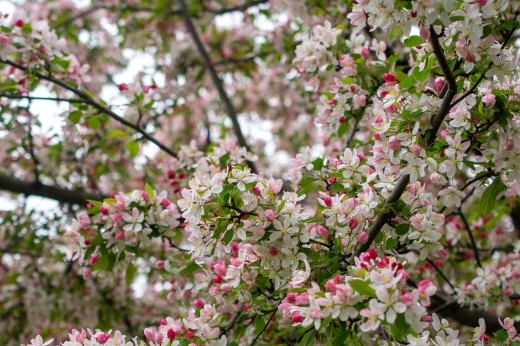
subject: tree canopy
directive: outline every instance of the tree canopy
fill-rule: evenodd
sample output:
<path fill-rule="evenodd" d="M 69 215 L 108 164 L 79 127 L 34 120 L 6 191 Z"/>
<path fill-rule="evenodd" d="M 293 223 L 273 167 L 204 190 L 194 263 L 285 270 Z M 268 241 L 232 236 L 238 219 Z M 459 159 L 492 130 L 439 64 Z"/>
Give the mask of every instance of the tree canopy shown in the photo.
<path fill-rule="evenodd" d="M 131 346 L 292 345 L 520 345 L 520 57 L 519 48 L 520 0 L 126 0 L 19 0 L 0 13 L 0 345 Z"/>

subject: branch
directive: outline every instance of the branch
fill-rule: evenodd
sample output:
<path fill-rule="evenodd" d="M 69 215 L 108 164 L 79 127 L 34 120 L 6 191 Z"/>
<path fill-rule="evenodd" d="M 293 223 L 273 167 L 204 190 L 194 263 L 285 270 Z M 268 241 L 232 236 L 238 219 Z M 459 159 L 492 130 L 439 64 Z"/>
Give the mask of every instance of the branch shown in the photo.
<path fill-rule="evenodd" d="M 472 249 L 474 253 L 475 258 L 477 262 L 478 267 L 482 267 L 481 261 L 480 260 L 479 253 L 476 242 L 472 233 L 470 225 L 464 214 L 463 215 L 462 211 L 460 207 L 458 213 L 462 220 L 464 224 L 469 237 L 471 242 Z"/>
<path fill-rule="evenodd" d="M 450 108 L 454 106 L 460 102 L 468 96 L 472 94 L 485 77 L 485 75 L 489 69 L 493 64 L 492 60 L 489 64 L 487 69 L 482 74 L 472 87 L 465 93 L 454 101 L 451 105 Z M 506 45 L 516 30 L 519 24 L 517 22 L 513 28 L 512 28 L 504 39 L 504 43 L 500 46 L 502 50 Z"/>
<path fill-rule="evenodd" d="M 251 344 L 251 346 L 254 346 L 258 340 L 267 328 L 270 323 L 273 319 L 278 309 L 276 307 L 268 319 L 268 320 L 261 330 L 256 336 Z"/>
<path fill-rule="evenodd" d="M 20 94 L 4 93 L 0 93 L 0 97 L 5 97 L 9 99 L 26 99 L 30 101 L 34 100 L 45 101 L 61 102 L 76 103 L 84 103 L 84 100 L 80 99 L 65 98 L 53 97 L 44 97 L 25 95 Z"/>
<path fill-rule="evenodd" d="M 143 130 L 143 129 L 125 119 L 99 103 L 86 93 L 68 84 L 49 75 L 44 75 L 38 72 L 32 72 L 30 69 L 8 60 L 0 59 L 0 62 L 14 67 L 18 69 L 59 86 L 73 93 L 84 101 L 84 103 L 89 105 L 124 125 L 136 131 L 149 141 L 153 143 L 162 150 L 173 157 L 177 157 L 176 153 Z"/>
<path fill-rule="evenodd" d="M 204 62 L 205 66 L 209 73 L 213 83 L 217 89 L 219 96 L 225 107 L 228 116 L 232 123 L 234 131 L 240 145 L 250 152 L 250 150 L 244 137 L 239 123 L 237 113 L 231 101 L 224 88 L 221 80 L 218 75 L 213 62 L 202 42 L 189 13 L 185 0 L 180 0 L 182 15 L 187 29 L 195 44 Z M 257 172 L 256 168 L 252 162 L 248 162 L 248 165 L 253 172 Z"/>
<path fill-rule="evenodd" d="M 445 56 L 437 35 L 431 28 L 431 33 L 432 49 L 443 71 L 448 82 L 448 89 L 444 97 L 441 105 L 432 121 L 432 129 L 426 132 L 423 138 L 428 146 L 432 144 L 436 137 L 439 129 L 450 108 L 450 104 L 457 92 L 457 88 L 454 76 L 449 67 Z M 386 222 L 392 212 L 388 211 L 379 215 L 371 226 L 368 231 L 368 240 L 364 243 L 360 245 L 358 249 L 354 251 L 354 256 L 358 256 L 363 252 L 367 251 Z M 385 205 L 397 202 L 406 189 L 411 177 L 407 174 L 401 176 Z"/>
<path fill-rule="evenodd" d="M 106 197 L 99 194 L 77 191 L 46 185 L 39 183 L 28 182 L 0 174 L 0 190 L 3 190 L 23 194 L 27 196 L 31 195 L 43 197 L 55 200 L 61 203 L 66 203 L 80 205 L 84 205 L 87 200 L 100 200 Z"/>
<path fill-rule="evenodd" d="M 463 325 L 474 327 L 479 327 L 479 319 L 482 318 L 485 320 L 486 328 L 486 332 L 491 334 L 499 330 L 503 329 L 499 322 L 499 316 L 488 311 L 471 309 L 460 306 L 456 301 L 450 300 L 439 293 L 438 293 L 433 296 L 432 304 L 429 308 L 430 311 L 434 310 L 444 316 L 449 317 Z M 515 321 L 515 327 L 520 329 L 520 322 Z"/>
<path fill-rule="evenodd" d="M 223 327 L 220 333 L 220 337 L 227 334 L 234 326 L 240 317 L 243 312 L 243 310 L 244 304 L 241 304 L 238 309 L 229 322 L 225 327 Z"/>
<path fill-rule="evenodd" d="M 223 8 L 219 9 L 205 8 L 205 11 L 215 14 L 220 15 L 232 12 L 239 11 L 245 11 L 250 8 L 253 7 L 257 6 L 261 4 L 268 3 L 269 0 L 253 0 L 251 1 L 247 1 L 241 4 L 236 4 L 238 5 Z"/>

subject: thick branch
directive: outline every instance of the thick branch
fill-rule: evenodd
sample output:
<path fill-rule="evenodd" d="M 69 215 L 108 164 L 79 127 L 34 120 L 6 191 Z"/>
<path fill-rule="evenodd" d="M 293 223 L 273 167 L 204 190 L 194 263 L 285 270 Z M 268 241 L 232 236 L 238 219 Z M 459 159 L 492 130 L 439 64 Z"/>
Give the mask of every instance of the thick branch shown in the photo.
<path fill-rule="evenodd" d="M 431 34 L 432 49 L 443 71 L 448 82 L 448 89 L 442 101 L 441 105 L 432 121 L 432 129 L 426 132 L 424 137 L 426 146 L 430 146 L 436 138 L 439 129 L 450 108 L 450 104 L 457 92 L 457 88 L 454 76 L 450 69 L 442 48 L 435 32 L 431 28 L 432 36 Z M 363 252 L 367 251 L 390 216 L 392 212 L 388 211 L 379 215 L 371 226 L 368 231 L 368 240 L 364 243 L 360 245 L 354 253 L 355 256 L 359 256 Z M 411 177 L 407 174 L 400 178 L 385 205 L 397 202 L 406 189 Z"/>
<path fill-rule="evenodd" d="M 429 308 L 430 311 L 435 311 L 443 316 L 448 317 L 464 325 L 474 327 L 479 326 L 479 318 L 484 318 L 486 325 L 486 331 L 488 334 L 492 334 L 497 331 L 503 329 L 498 320 L 499 316 L 493 313 L 487 311 L 462 307 L 455 301 L 450 301 L 449 299 L 438 293 L 433 296 L 432 304 Z M 520 329 L 520 322 L 515 322 L 515 327 Z"/>
<path fill-rule="evenodd" d="M 98 194 L 79 191 L 75 191 L 57 187 L 36 183 L 28 182 L 0 174 L 0 190 L 3 190 L 26 195 L 31 195 L 43 197 L 55 200 L 61 203 L 67 203 L 71 204 L 84 205 L 87 200 L 100 200 L 106 197 Z"/>
<path fill-rule="evenodd" d="M 48 81 L 65 89 L 73 93 L 84 101 L 84 103 L 89 105 L 96 109 L 100 112 L 107 115 L 113 119 L 141 134 L 144 138 L 153 143 L 162 150 L 173 157 L 177 157 L 177 154 L 169 148 L 150 135 L 137 125 L 130 122 L 99 103 L 86 93 L 68 84 L 49 75 L 45 75 L 37 72 L 33 72 L 29 69 L 11 61 L 0 59 L 0 62 L 9 65 L 33 75 L 43 80 Z"/>
<path fill-rule="evenodd" d="M 195 44 L 204 62 L 205 66 L 209 73 L 213 83 L 217 90 L 220 98 L 224 105 L 226 112 L 232 123 L 235 134 L 240 145 L 250 151 L 250 150 L 244 137 L 238 120 L 238 115 L 231 101 L 224 88 L 222 81 L 218 75 L 213 62 L 203 44 L 192 20 L 187 7 L 185 0 L 179 0 L 181 4 L 182 15 L 187 29 Z M 255 167 L 251 162 L 247 162 L 253 172 L 257 172 Z"/>

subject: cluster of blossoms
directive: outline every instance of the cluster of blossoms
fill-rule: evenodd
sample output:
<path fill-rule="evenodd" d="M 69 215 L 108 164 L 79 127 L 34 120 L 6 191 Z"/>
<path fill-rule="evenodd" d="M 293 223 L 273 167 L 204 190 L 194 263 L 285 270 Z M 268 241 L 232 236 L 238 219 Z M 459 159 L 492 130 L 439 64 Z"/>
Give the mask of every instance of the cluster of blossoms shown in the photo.
<path fill-rule="evenodd" d="M 143 343 L 138 343 L 135 338 L 133 341 L 126 341 L 126 336 L 119 331 L 115 331 L 112 336 L 112 331 L 104 332 L 100 330 L 91 331 L 90 329 L 86 330 L 82 329 L 81 331 L 74 329 L 69 333 L 68 340 L 58 344 L 61 346 L 143 346 Z M 51 346 L 55 345 L 52 339 L 44 342 L 41 336 L 37 336 L 36 338 L 32 339 L 30 344 L 24 346 Z"/>
<path fill-rule="evenodd" d="M 71 227 L 67 233 L 71 243 L 71 249 L 79 255 L 78 250 L 93 247 L 96 252 L 100 251 L 97 247 L 101 245 L 113 252 L 118 252 L 128 246 L 134 247 L 140 244 L 144 246 L 149 243 L 152 236 L 159 236 L 172 237 L 176 228 L 180 225 L 180 214 L 176 205 L 169 200 L 165 191 L 159 194 L 147 186 L 146 190 L 135 190 L 128 194 L 120 192 L 111 198 L 106 199 L 102 202 L 92 202 L 89 206 L 89 214 L 82 214 L 74 220 Z M 87 258 L 88 264 L 93 265 L 98 261 L 99 257 L 94 254 Z"/>
<path fill-rule="evenodd" d="M 362 332 L 376 331 L 380 325 L 389 326 L 393 325 L 398 317 L 404 318 L 405 324 L 410 327 L 416 332 L 420 332 L 428 325 L 420 321 L 427 315 L 426 308 L 429 304 L 430 297 L 434 295 L 437 289 L 429 280 L 420 281 L 417 288 L 410 290 L 406 289 L 407 274 L 402 263 L 391 257 L 378 257 L 374 250 L 360 254 L 355 260 L 356 264 L 351 269 L 352 275 L 338 275 L 325 284 L 325 292 L 315 283 L 306 291 L 299 293 L 289 293 L 279 308 L 283 313 L 284 321 L 296 325 L 300 324 L 305 327 L 314 324 L 315 328 L 319 329 L 323 319 L 330 318 L 334 319 L 338 318 L 342 321 L 355 320 L 358 316 L 361 320 L 359 328 Z"/>
<path fill-rule="evenodd" d="M 190 188 L 181 190 L 182 198 L 177 202 L 186 221 L 186 230 L 189 234 L 187 240 L 193 247 L 193 258 L 200 261 L 205 256 L 220 256 L 229 253 L 230 244 L 233 240 L 255 244 L 254 253 L 258 253 L 263 258 L 262 265 L 275 280 L 275 286 L 280 287 L 305 260 L 306 256 L 299 252 L 299 244 L 309 242 L 306 220 L 309 216 L 298 202 L 305 198 L 294 193 L 284 193 L 281 197 L 277 196 L 282 187 L 282 180 L 272 179 L 263 179 L 251 173 L 247 167 L 234 166 L 224 172 L 214 173 L 211 177 L 206 173 L 196 172 L 189 184 Z"/>
<path fill-rule="evenodd" d="M 50 29 L 48 23 L 44 21 L 25 23 L 23 19 L 16 19 L 11 23 L 7 23 L 7 18 L 0 13 L 0 26 L 1 30 L 0 37 L 1 46 L 0 53 L 0 59 L 7 60 L 15 53 L 16 59 L 15 63 L 24 68 L 41 68 L 50 64 L 55 67 L 57 76 L 73 81 L 78 84 L 89 78 L 85 75 L 89 69 L 88 65 L 81 65 L 76 57 L 67 53 L 67 45 L 65 39 L 59 39 L 53 30 Z M 1 72 L 18 85 L 18 91 L 22 93 L 28 93 L 30 81 L 25 73 L 20 69 L 11 66 Z"/>
<path fill-rule="evenodd" d="M 216 310 L 214 306 L 200 304 L 204 306 L 198 306 L 197 313 L 191 311 L 185 318 L 179 319 L 174 319 L 170 317 L 162 319 L 158 328 L 149 327 L 144 330 L 145 338 L 150 341 L 150 346 L 165 346 L 185 344 L 193 345 L 216 346 L 222 346 L 227 344 L 227 339 L 225 335 L 221 335 L 221 329 L 218 327 L 221 323 L 221 316 Z"/>
<path fill-rule="evenodd" d="M 341 31 L 332 27 L 331 23 L 327 21 L 324 26 L 318 25 L 314 27 L 311 35 L 304 36 L 302 42 L 296 49 L 296 57 L 294 61 L 302 72 L 316 72 L 321 66 L 331 64 L 337 64 L 337 61 L 332 52 L 331 49 L 337 43 L 337 39 Z"/>
<path fill-rule="evenodd" d="M 367 105 L 367 96 L 368 92 L 364 90 L 359 86 L 355 84 L 347 84 L 340 80 L 336 80 L 334 84 L 330 86 L 330 98 L 325 95 L 320 97 L 321 104 L 318 107 L 318 116 L 315 123 L 326 125 L 334 130 L 347 120 L 345 116 L 346 114 L 358 111 Z"/>
<path fill-rule="evenodd" d="M 474 276 L 460 283 L 455 290 L 458 302 L 462 305 L 467 305 L 487 309 L 493 303 L 510 302 L 510 297 L 514 297 L 520 295 L 520 245 L 517 241 L 514 252 L 504 254 L 494 257 L 491 261 L 481 268 L 477 268 Z"/>

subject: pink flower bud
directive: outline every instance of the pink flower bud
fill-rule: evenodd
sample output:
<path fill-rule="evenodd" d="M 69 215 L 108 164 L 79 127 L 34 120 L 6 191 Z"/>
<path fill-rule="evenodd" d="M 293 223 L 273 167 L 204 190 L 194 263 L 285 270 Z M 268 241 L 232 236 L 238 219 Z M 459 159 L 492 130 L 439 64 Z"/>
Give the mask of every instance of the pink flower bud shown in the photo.
<path fill-rule="evenodd" d="M 155 268 L 159 270 L 161 270 L 165 268 L 165 261 L 163 260 L 159 260 L 155 262 Z"/>
<path fill-rule="evenodd" d="M 125 236 L 124 232 L 117 232 L 115 235 L 115 239 L 120 240 L 124 239 L 125 237 Z"/>
<path fill-rule="evenodd" d="M 304 292 L 300 294 L 296 297 L 296 302 L 301 305 L 305 305 L 309 304 L 308 292 Z"/>
<path fill-rule="evenodd" d="M 427 322 L 429 323 L 433 321 L 433 320 L 432 316 L 428 315 L 426 315 L 422 317 L 421 320 L 423 322 Z"/>
<path fill-rule="evenodd" d="M 303 321 L 305 319 L 300 315 L 296 315 L 292 316 L 292 322 L 295 323 L 299 323 Z"/>
<path fill-rule="evenodd" d="M 24 23 L 25 22 L 21 19 L 17 19 L 14 23 L 15 26 L 20 28 L 23 27 Z"/>
<path fill-rule="evenodd" d="M 401 148 L 401 144 L 397 139 L 393 139 L 388 142 L 388 147 L 393 150 L 399 150 Z"/>
<path fill-rule="evenodd" d="M 153 328 L 149 327 L 144 329 L 144 334 L 147 340 L 154 341 L 155 339 L 155 332 Z"/>
<path fill-rule="evenodd" d="M 330 233 L 327 228 L 324 227 L 320 225 L 320 226 L 317 227 L 317 231 L 319 235 L 323 237 L 327 237 L 331 234 Z"/>
<path fill-rule="evenodd" d="M 171 205 L 171 202 L 166 198 L 165 198 L 161 200 L 160 205 L 164 208 L 166 209 L 167 208 Z"/>
<path fill-rule="evenodd" d="M 185 337 L 189 339 L 195 338 L 193 337 L 195 336 L 194 333 L 192 331 L 188 331 L 184 336 Z"/>
<path fill-rule="evenodd" d="M 255 185 L 255 186 L 251 188 L 252 193 L 257 196 L 261 195 L 261 191 L 259 187 L 257 186 L 259 185 Z"/>
<path fill-rule="evenodd" d="M 125 83 L 121 83 L 117 85 L 118 89 L 122 92 L 124 91 L 128 91 L 129 89 L 127 84 Z"/>
<path fill-rule="evenodd" d="M 332 199 L 329 197 L 325 197 L 323 200 L 324 202 L 327 207 L 331 207 L 332 203 Z"/>
<path fill-rule="evenodd" d="M 482 101 L 485 105 L 489 107 L 490 106 L 494 106 L 496 102 L 496 98 L 494 94 L 490 93 L 482 97 Z"/>
<path fill-rule="evenodd" d="M 288 293 L 286 297 L 286 301 L 289 303 L 294 304 L 296 301 L 296 293 Z"/>
<path fill-rule="evenodd" d="M 167 337 L 171 340 L 173 340 L 176 336 L 177 335 L 176 332 L 172 329 L 174 328 L 169 328 L 167 331 Z"/>
<path fill-rule="evenodd" d="M 387 86 L 391 86 L 396 84 L 397 81 L 395 75 L 391 73 L 385 73 L 383 74 L 383 78 L 385 81 Z"/>
<path fill-rule="evenodd" d="M 368 240 L 368 234 L 366 232 L 362 232 L 357 235 L 357 239 L 359 243 L 366 243 Z"/>
<path fill-rule="evenodd" d="M 268 185 L 270 190 L 273 194 L 276 194 L 280 192 L 283 186 L 283 180 L 279 179 L 275 179 L 271 178 L 269 181 Z"/>
<path fill-rule="evenodd" d="M 269 252 L 272 256 L 276 256 L 278 253 L 278 249 L 276 247 L 272 246 L 271 248 L 270 246 Z"/>
<path fill-rule="evenodd" d="M 335 177 L 331 177 L 327 179 L 328 183 L 332 185 L 333 184 L 337 181 L 337 178 Z"/>
<path fill-rule="evenodd" d="M 92 272 L 93 271 L 89 268 L 87 268 L 83 270 L 83 279 L 86 279 L 90 277 Z"/>
<path fill-rule="evenodd" d="M 355 229 L 359 224 L 359 220 L 358 222 L 357 218 L 351 218 L 348 222 L 349 228 L 351 229 Z"/>
<path fill-rule="evenodd" d="M 468 52 L 466 56 L 466 60 L 471 63 L 475 62 L 475 57 L 473 53 Z"/>
<path fill-rule="evenodd" d="M 379 97 L 382 98 L 383 98 L 389 94 L 389 91 L 387 90 L 383 90 L 379 93 Z"/>
<path fill-rule="evenodd" d="M 474 3 L 481 6 L 485 6 L 487 4 L 487 0 L 474 0 Z"/>
<path fill-rule="evenodd" d="M 331 280 L 330 280 L 325 284 L 325 288 L 328 292 L 335 293 L 336 291 L 336 287 L 335 283 Z"/>
<path fill-rule="evenodd" d="M 104 344 L 109 340 L 110 336 L 108 333 L 101 333 L 96 336 L 96 341 L 101 344 Z"/>
<path fill-rule="evenodd" d="M 100 213 L 103 215 L 107 215 L 109 214 L 109 210 L 107 206 L 103 204 L 100 208 Z"/>
<path fill-rule="evenodd" d="M 273 210 L 269 209 L 265 211 L 265 217 L 268 222 L 272 222 L 275 218 L 275 214 Z"/>
<path fill-rule="evenodd" d="M 445 79 L 442 77 L 437 77 L 435 80 L 435 87 L 437 91 L 437 92 L 441 92 L 445 84 Z"/>
<path fill-rule="evenodd" d="M 97 263 L 99 258 L 99 257 L 95 255 L 91 255 L 91 257 L 89 259 L 88 263 L 89 265 L 93 265 Z"/>
<path fill-rule="evenodd" d="M 368 48 L 364 47 L 365 48 L 362 48 L 361 52 L 361 56 L 366 59 L 367 58 L 370 56 L 370 52 Z"/>
<path fill-rule="evenodd" d="M 194 302 L 194 306 L 199 309 L 203 308 L 204 306 L 204 301 L 201 299 L 195 299 Z"/>

